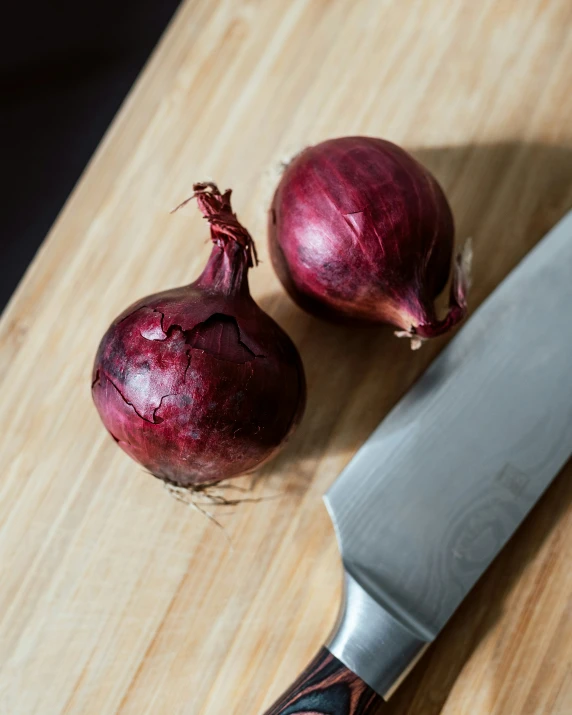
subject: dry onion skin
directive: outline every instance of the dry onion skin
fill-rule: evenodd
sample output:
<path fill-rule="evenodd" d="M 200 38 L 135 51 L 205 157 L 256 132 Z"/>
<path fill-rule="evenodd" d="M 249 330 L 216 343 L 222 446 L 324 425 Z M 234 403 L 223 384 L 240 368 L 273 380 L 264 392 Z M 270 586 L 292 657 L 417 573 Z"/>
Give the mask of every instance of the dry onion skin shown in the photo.
<path fill-rule="evenodd" d="M 193 197 L 210 226 L 213 248 L 202 275 L 189 285 L 151 295 L 136 302 L 115 319 L 101 340 L 93 369 L 92 395 L 103 424 L 120 447 L 152 474 L 173 486 L 197 490 L 255 469 L 276 454 L 302 418 L 306 394 L 304 372 L 298 351 L 288 336 L 250 297 L 247 274 L 256 261 L 255 243 L 232 211 L 229 189 L 222 194 L 213 183 L 195 184 Z"/>

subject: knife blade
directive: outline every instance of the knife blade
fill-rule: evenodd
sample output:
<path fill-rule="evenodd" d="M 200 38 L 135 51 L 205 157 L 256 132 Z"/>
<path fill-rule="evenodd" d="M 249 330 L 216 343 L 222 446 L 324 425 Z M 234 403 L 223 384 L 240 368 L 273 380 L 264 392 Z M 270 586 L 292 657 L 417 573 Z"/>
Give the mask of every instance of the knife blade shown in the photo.
<path fill-rule="evenodd" d="M 569 366 L 572 347 L 572 210 L 552 229 L 491 294 L 407 394 L 374 431 L 324 497 L 335 528 L 345 572 L 344 601 L 334 633 L 307 669 L 267 714 L 324 713 L 351 714 L 376 712 L 418 660 L 572 454 L 572 373 Z"/>

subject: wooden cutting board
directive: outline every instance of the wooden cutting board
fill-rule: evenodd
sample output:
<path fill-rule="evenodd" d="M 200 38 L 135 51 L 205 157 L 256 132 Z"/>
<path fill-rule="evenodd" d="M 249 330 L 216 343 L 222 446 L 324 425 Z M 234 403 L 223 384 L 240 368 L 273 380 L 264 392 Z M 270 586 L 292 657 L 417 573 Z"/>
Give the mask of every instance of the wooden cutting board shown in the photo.
<path fill-rule="evenodd" d="M 186 0 L 129 97 L 4 314 L 0 327 L 1 451 L 0 490 L 0 714 L 255 715 L 268 706 L 319 647 L 334 622 L 340 597 L 341 567 L 333 531 L 320 497 L 378 422 L 444 346 L 444 339 L 413 353 L 387 329 L 368 331 L 331 327 L 303 314 L 287 299 L 270 266 L 265 241 L 265 212 L 280 160 L 308 144 L 331 136 L 360 133 L 386 137 L 409 149 L 436 174 L 452 200 L 459 240 L 473 236 L 475 253 L 472 310 L 572 204 L 572 4 L 567 0 L 466 0 Z M 281 456 L 261 471 L 253 495 L 277 498 L 216 512 L 224 530 L 173 497 L 117 448 L 102 427 L 90 399 L 90 367 L 99 337 L 113 317 L 137 297 L 194 279 L 209 254 L 207 231 L 193 204 L 172 216 L 168 210 L 190 194 L 193 181 L 207 177 L 234 189 L 235 209 L 258 241 L 262 265 L 252 272 L 252 294 L 295 339 L 305 363 L 310 394 L 305 420 Z M 391 702 L 387 712 L 402 715 L 572 714 L 572 470 L 569 464 Z"/>

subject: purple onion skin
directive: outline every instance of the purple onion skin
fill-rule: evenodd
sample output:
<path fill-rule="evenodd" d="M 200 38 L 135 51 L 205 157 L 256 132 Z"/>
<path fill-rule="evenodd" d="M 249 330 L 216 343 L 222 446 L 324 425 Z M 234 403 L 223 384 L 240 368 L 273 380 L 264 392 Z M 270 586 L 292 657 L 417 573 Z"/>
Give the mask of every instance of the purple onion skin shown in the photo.
<path fill-rule="evenodd" d="M 102 421 L 119 446 L 154 475 L 171 484 L 186 488 L 200 487 L 253 470 L 275 455 L 300 420 L 305 406 L 305 378 L 300 356 L 290 338 L 250 297 L 247 275 L 254 249 L 253 241 L 231 212 L 230 191 L 221 196 L 214 185 L 196 185 L 195 189 L 200 208 L 211 225 L 211 234 L 215 244 L 205 270 L 195 283 L 146 297 L 131 306 L 114 321 L 102 339 L 94 363 L 92 395 Z"/>
<path fill-rule="evenodd" d="M 439 321 L 433 303 L 446 285 L 451 268 L 454 246 L 454 221 L 447 199 L 434 177 L 406 151 L 388 141 L 366 137 L 345 137 L 326 141 L 300 152 L 286 168 L 273 199 L 269 220 L 269 243 L 272 262 L 281 281 L 291 296 L 300 306 L 316 316 L 340 322 L 367 324 L 390 323 L 411 336 L 425 339 L 444 333 L 463 318 L 466 312 L 467 281 L 459 258 L 455 264 L 448 315 Z"/>

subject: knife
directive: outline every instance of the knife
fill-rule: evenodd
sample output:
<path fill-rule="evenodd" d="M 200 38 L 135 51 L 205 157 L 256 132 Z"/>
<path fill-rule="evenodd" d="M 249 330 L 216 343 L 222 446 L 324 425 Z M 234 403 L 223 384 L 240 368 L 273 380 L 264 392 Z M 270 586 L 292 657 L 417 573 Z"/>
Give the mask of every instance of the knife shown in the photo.
<path fill-rule="evenodd" d="M 404 398 L 377 427 L 324 497 L 333 521 L 345 571 L 344 603 L 334 633 L 302 675 L 265 715 L 294 715 L 298 713 L 353 715 L 378 712 L 442 628 L 572 454 L 572 210 L 539 243 L 485 301 Z"/>

